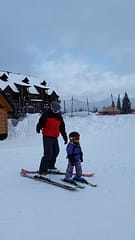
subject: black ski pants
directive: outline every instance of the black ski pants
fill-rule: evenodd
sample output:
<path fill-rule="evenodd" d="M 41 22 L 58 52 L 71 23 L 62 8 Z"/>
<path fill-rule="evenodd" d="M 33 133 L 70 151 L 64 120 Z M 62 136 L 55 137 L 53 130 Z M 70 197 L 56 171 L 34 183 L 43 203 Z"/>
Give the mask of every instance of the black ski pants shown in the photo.
<path fill-rule="evenodd" d="M 44 156 L 42 157 L 39 169 L 40 174 L 41 173 L 45 172 L 49 169 L 53 169 L 55 167 L 56 159 L 59 153 L 59 148 L 58 139 L 53 137 L 51 137 L 43 136 L 43 142 Z"/>

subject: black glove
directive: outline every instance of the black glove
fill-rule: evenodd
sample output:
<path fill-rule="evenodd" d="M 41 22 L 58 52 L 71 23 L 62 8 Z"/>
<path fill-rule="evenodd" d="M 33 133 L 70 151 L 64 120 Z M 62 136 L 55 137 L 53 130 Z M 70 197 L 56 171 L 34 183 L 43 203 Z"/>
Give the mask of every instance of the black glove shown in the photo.
<path fill-rule="evenodd" d="M 64 144 L 67 144 L 68 140 L 67 136 L 65 136 L 64 139 Z"/>
<path fill-rule="evenodd" d="M 39 133 L 40 133 L 40 128 L 38 124 L 37 124 L 36 128 L 36 132 Z"/>
<path fill-rule="evenodd" d="M 80 157 L 80 161 L 83 162 L 83 153 L 81 151 Z"/>

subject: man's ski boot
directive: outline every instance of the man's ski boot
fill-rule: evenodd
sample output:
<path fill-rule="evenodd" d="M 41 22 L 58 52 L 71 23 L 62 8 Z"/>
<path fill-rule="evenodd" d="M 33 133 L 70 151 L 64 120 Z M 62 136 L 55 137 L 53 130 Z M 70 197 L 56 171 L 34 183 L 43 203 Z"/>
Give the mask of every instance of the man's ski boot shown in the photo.
<path fill-rule="evenodd" d="M 60 170 L 55 167 L 54 168 L 50 168 L 48 171 L 51 175 L 51 173 L 54 174 L 52 173 L 56 174 L 60 173 Z"/>

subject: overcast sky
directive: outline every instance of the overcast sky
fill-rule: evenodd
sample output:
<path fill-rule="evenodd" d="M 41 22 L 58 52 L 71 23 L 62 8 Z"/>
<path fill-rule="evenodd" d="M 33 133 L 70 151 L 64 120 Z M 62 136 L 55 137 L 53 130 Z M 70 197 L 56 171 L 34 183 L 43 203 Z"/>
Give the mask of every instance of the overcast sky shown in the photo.
<path fill-rule="evenodd" d="M 135 96 L 135 0 L 26 0 L 0 0 L 0 70 L 7 70 L 13 72 L 19 72 L 23 74 L 28 74 L 45 79 L 50 86 L 58 91 L 58 93 L 64 97 L 73 95 L 82 96 L 86 96 L 103 98 L 111 94 L 123 94 L 126 90 L 130 95 Z"/>

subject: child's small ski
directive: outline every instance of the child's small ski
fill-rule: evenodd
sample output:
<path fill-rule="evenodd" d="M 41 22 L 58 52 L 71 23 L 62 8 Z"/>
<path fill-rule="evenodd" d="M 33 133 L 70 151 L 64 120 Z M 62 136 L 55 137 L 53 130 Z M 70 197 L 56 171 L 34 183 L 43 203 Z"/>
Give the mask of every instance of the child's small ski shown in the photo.
<path fill-rule="evenodd" d="M 77 188 L 84 189 L 86 187 L 84 186 L 79 184 L 75 181 L 73 180 L 72 182 L 68 182 L 64 179 L 61 180 L 67 183 L 76 187 Z"/>
<path fill-rule="evenodd" d="M 75 179 L 75 181 L 79 182 L 83 184 L 86 184 L 92 187 L 97 187 L 97 184 L 94 184 L 89 182 L 85 179 L 81 180 L 83 181 L 79 180 L 81 181 Z"/>
<path fill-rule="evenodd" d="M 67 173 L 65 172 L 59 172 L 55 171 L 57 172 L 49 170 L 49 174 L 61 175 L 65 175 Z M 93 177 L 94 175 L 94 173 L 83 173 L 82 176 L 87 177 Z M 76 175 L 74 172 L 73 175 Z"/>

